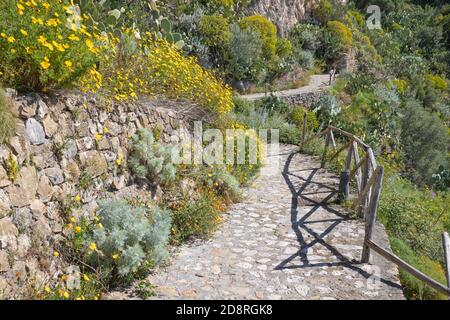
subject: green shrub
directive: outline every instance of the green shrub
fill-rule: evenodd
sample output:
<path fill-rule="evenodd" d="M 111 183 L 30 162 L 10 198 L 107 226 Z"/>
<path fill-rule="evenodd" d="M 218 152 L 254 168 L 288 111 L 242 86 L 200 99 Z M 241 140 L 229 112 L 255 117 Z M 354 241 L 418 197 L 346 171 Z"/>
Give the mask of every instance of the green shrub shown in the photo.
<path fill-rule="evenodd" d="M 270 60 L 274 57 L 276 53 L 277 43 L 277 30 L 275 25 L 266 18 L 258 15 L 254 15 L 243 18 L 239 23 L 240 27 L 244 29 L 249 29 L 254 32 L 258 34 L 261 38 L 263 44 L 262 51 L 263 49 L 263 54 L 266 60 Z"/>
<path fill-rule="evenodd" d="M 320 47 L 321 30 L 319 26 L 311 24 L 297 24 L 290 33 L 290 39 L 292 44 L 294 48 L 299 49 L 306 50 L 314 52 Z"/>
<path fill-rule="evenodd" d="M 441 234 L 445 229 L 443 224 L 450 218 L 450 214 L 446 204 L 449 198 L 438 194 L 434 196 L 428 191 L 415 188 L 411 183 L 404 179 L 395 176 L 385 179 L 383 190 L 379 204 L 378 213 L 380 220 L 385 226 L 390 236 L 398 238 L 405 242 L 417 255 L 426 256 L 434 260 L 442 260 L 442 255 Z"/>
<path fill-rule="evenodd" d="M 403 241 L 394 237 L 390 239 L 391 247 L 394 253 L 407 262 L 429 276 L 445 285 L 446 283 L 446 278 L 442 267 L 439 262 L 434 261 L 422 256 L 417 256 L 413 250 Z M 399 271 L 401 283 L 404 287 L 404 292 L 407 298 L 411 299 L 430 300 L 447 300 L 446 296 L 436 291 L 417 278 L 400 269 Z"/>
<path fill-rule="evenodd" d="M 307 119 L 307 131 L 311 131 L 316 130 L 319 126 L 319 122 L 314 112 L 305 108 L 301 106 L 298 106 L 292 110 L 289 115 L 289 120 L 299 128 L 303 128 L 304 118 L 306 115 Z"/>
<path fill-rule="evenodd" d="M 143 266 L 144 261 L 150 261 L 155 264 L 161 263 L 168 256 L 165 247 L 171 228 L 171 220 L 170 213 L 155 207 L 148 211 L 145 207 L 138 206 L 134 207 L 123 200 L 108 200 L 100 204 L 98 212 L 102 227 L 95 229 L 86 242 L 88 250 L 94 251 L 89 256 L 89 262 L 93 265 L 100 267 L 107 270 L 111 270 L 111 273 L 117 272 L 122 277 L 135 273 Z M 92 244 L 96 244 L 96 250 L 95 248 Z"/>
<path fill-rule="evenodd" d="M 289 123 L 284 123 L 280 126 L 279 131 L 279 139 L 281 143 L 292 144 L 298 145 L 300 143 L 301 139 L 301 135 L 302 133 L 301 128 L 293 124 Z"/>
<path fill-rule="evenodd" d="M 217 15 L 212 15 L 210 16 L 206 15 L 202 17 L 199 26 L 199 30 L 200 34 L 204 37 L 205 44 L 211 47 L 221 48 L 225 48 L 229 45 L 231 38 L 231 33 L 229 29 L 229 25 L 228 21 L 225 17 Z"/>
<path fill-rule="evenodd" d="M 279 38 L 277 42 L 276 49 L 276 54 L 279 58 L 284 59 L 290 56 L 292 53 L 293 47 L 292 49 L 292 44 L 290 41 L 290 40 L 283 38 Z"/>
<path fill-rule="evenodd" d="M 234 112 L 238 113 L 247 114 L 254 108 L 254 105 L 252 101 L 239 97 L 240 96 L 235 96 L 234 98 L 233 96 Z"/>
<path fill-rule="evenodd" d="M 333 7 L 332 3 L 328 0 L 320 0 L 320 2 L 316 5 L 315 6 L 312 11 L 313 15 L 313 17 L 323 24 L 331 18 L 333 14 Z"/>
<path fill-rule="evenodd" d="M 173 220 L 171 238 L 174 243 L 179 243 L 198 236 L 205 238 L 212 234 L 212 233 L 216 228 L 220 219 L 220 212 L 214 205 L 214 196 L 208 194 L 206 195 L 202 195 L 200 199 L 192 201 L 187 201 L 182 207 L 177 210 L 174 210 L 172 216 L 172 222 Z"/>
<path fill-rule="evenodd" d="M 404 117 L 402 120 L 401 144 L 405 154 L 408 177 L 418 184 L 431 184 L 433 174 L 437 173 L 440 165 L 444 165 L 444 168 L 448 168 L 448 148 L 450 141 L 448 130 L 439 118 L 426 110 L 418 103 L 414 101 L 408 101 L 404 113 Z"/>
<path fill-rule="evenodd" d="M 344 48 L 348 48 L 352 45 L 353 41 L 353 36 L 351 31 L 346 25 L 341 22 L 337 21 L 328 21 L 327 24 L 327 28 L 330 33 L 331 31 L 331 33 Z"/>
<path fill-rule="evenodd" d="M 145 129 L 139 129 L 132 138 L 132 144 L 128 162 L 131 172 L 135 174 L 138 178 L 146 180 L 154 184 L 167 184 L 171 182 L 175 179 L 176 172 L 176 168 L 172 161 L 172 156 L 174 151 L 173 147 L 169 146 L 163 145 L 155 141 L 153 133 Z"/>
<path fill-rule="evenodd" d="M 227 73 L 231 75 L 235 79 L 246 79 L 259 82 L 264 70 L 264 65 L 262 62 L 262 42 L 259 34 L 248 30 L 241 29 L 238 24 L 233 24 L 230 29 L 232 34 L 226 64 Z"/>
<path fill-rule="evenodd" d="M 321 127 L 324 127 L 332 123 L 341 111 L 340 103 L 335 96 L 328 94 L 323 94 L 313 105 L 313 110 L 317 115 L 317 117 L 321 123 Z"/>
<path fill-rule="evenodd" d="M 240 190 L 240 185 L 236 178 L 231 174 L 227 171 L 226 167 L 222 166 L 214 166 L 208 174 L 206 178 L 206 185 L 210 188 L 215 189 L 219 196 L 225 197 L 228 200 L 235 199 L 238 197 Z"/>
<path fill-rule="evenodd" d="M 5 97 L 3 89 L 0 86 L 0 121 L 1 125 L 0 128 L 0 144 L 8 142 L 10 137 L 15 133 L 16 125 L 16 117 L 13 111 L 9 100 Z"/>
<path fill-rule="evenodd" d="M 286 113 L 289 109 L 289 107 L 283 100 L 283 99 L 279 97 L 272 94 L 269 96 L 265 97 L 261 99 L 256 102 L 256 108 L 269 114 L 269 116 L 276 114 L 274 113 L 282 114 Z"/>
<path fill-rule="evenodd" d="M 312 52 L 307 50 L 303 50 L 299 49 L 300 50 L 294 50 L 293 56 L 294 56 L 295 63 L 296 62 L 304 69 L 308 70 L 314 67 L 314 56 Z"/>

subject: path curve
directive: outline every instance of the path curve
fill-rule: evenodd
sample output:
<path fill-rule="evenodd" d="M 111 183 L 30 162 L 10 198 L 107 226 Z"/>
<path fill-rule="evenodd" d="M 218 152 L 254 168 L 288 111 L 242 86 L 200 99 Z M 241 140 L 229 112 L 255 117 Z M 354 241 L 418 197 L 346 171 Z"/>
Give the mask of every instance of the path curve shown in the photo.
<path fill-rule="evenodd" d="M 197 242 L 180 247 L 167 268 L 157 271 L 148 278 L 154 286 L 157 294 L 153 299 L 404 299 L 399 284 L 397 267 L 374 255 L 373 265 L 359 263 L 364 235 L 364 224 L 360 221 L 351 219 L 349 213 L 342 207 L 333 203 L 339 178 L 334 174 L 319 168 L 320 160 L 316 157 L 300 154 L 295 146 L 281 145 L 278 151 L 272 149 L 269 164 L 244 195 L 245 199 L 242 203 L 234 204 L 224 216 L 224 223 L 210 240 Z M 386 233 L 379 223 L 375 229 L 375 241 L 389 248 Z M 127 298 L 133 298 L 132 292 Z"/>
<path fill-rule="evenodd" d="M 299 88 L 280 91 L 273 92 L 273 95 L 281 97 L 287 97 L 316 92 L 324 90 L 329 88 L 329 74 L 321 74 L 319 75 L 313 75 L 310 77 L 310 81 L 308 85 Z M 239 97 L 249 100 L 255 100 L 260 99 L 265 97 L 265 93 L 254 93 L 256 94 L 242 95 Z"/>

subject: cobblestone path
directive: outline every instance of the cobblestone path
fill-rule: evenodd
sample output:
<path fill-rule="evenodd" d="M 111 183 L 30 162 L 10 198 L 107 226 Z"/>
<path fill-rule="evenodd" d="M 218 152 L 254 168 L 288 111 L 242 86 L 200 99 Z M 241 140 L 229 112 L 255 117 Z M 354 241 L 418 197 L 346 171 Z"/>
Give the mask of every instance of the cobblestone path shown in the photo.
<path fill-rule="evenodd" d="M 183 246 L 174 255 L 168 267 L 156 272 L 149 279 L 156 287 L 157 299 L 403 299 L 402 291 L 398 283 L 398 272 L 395 266 L 375 256 L 370 266 L 359 263 L 364 235 L 364 226 L 361 221 L 352 219 L 344 208 L 333 203 L 338 185 L 338 176 L 320 168 L 318 158 L 297 153 L 297 147 L 281 145 L 276 155 L 271 156 L 272 162 L 267 169 L 273 169 L 274 175 L 262 174 L 245 193 L 243 202 L 232 206 L 224 218 L 224 222 L 212 239 Z M 388 248 L 387 236 L 381 225 L 377 225 L 374 240 Z M 278 168 L 274 160 L 280 160 Z"/>

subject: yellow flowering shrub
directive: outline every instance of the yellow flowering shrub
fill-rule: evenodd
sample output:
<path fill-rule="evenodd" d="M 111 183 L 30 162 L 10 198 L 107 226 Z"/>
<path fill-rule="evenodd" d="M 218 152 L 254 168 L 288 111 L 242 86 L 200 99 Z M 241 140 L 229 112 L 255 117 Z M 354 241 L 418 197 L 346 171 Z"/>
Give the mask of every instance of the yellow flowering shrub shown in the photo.
<path fill-rule="evenodd" d="M 187 99 L 218 113 L 223 114 L 231 111 L 233 106 L 232 97 L 232 90 L 219 79 L 212 72 L 201 67 L 194 57 L 186 57 L 173 44 L 161 39 L 153 40 L 151 33 L 136 37 L 136 31 L 124 29 L 120 40 L 110 34 L 110 41 L 114 44 L 114 48 L 106 52 L 101 58 L 100 69 L 93 68 L 80 80 L 82 88 L 88 91 L 98 91 L 115 101 L 119 102 L 137 100 L 142 96 L 153 97 L 160 95 L 174 99 Z"/>
<path fill-rule="evenodd" d="M 33 90 L 44 91 L 69 84 L 79 77 L 96 63 L 98 54 L 101 49 L 100 43 L 104 43 L 104 39 L 94 30 L 83 24 L 87 17 L 82 14 L 77 6 L 67 0 L 1 0 L 0 5 L 0 80 L 4 85 L 26 90 Z"/>

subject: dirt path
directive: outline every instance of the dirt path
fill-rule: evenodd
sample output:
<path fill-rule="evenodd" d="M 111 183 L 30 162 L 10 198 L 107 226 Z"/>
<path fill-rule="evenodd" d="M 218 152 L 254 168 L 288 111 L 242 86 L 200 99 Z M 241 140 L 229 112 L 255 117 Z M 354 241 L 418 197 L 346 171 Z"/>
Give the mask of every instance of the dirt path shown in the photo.
<path fill-rule="evenodd" d="M 272 93 L 276 96 L 282 97 L 286 97 L 298 95 L 302 94 L 315 92 L 329 88 L 329 76 L 327 73 L 322 75 L 313 75 L 311 76 L 309 84 L 306 86 L 295 89 L 285 90 L 283 91 L 279 91 Z M 248 100 L 256 100 L 264 97 L 266 93 L 255 93 L 257 94 L 243 95 L 241 97 Z"/>
<path fill-rule="evenodd" d="M 231 207 L 228 213 L 224 215 L 225 221 L 211 240 L 182 246 L 173 257 L 167 268 L 156 271 L 149 279 L 156 287 L 157 299 L 403 299 L 402 291 L 398 283 L 398 272 L 396 267 L 375 256 L 371 265 L 359 263 L 364 235 L 364 226 L 361 221 L 352 219 L 344 208 L 333 203 L 338 185 L 338 176 L 320 168 L 318 158 L 297 153 L 297 147 L 282 145 L 278 150 L 272 151 L 271 162 L 246 192 L 244 201 Z M 388 247 L 387 237 L 382 226 L 378 224 L 375 237 L 377 242 Z M 115 298 L 133 298 L 134 294 L 131 289 L 126 296 L 111 296 Z"/>

